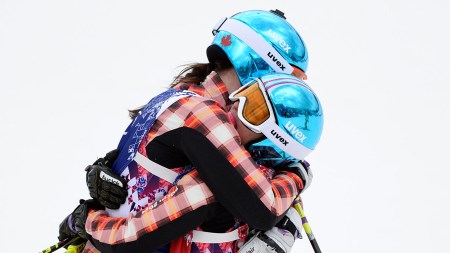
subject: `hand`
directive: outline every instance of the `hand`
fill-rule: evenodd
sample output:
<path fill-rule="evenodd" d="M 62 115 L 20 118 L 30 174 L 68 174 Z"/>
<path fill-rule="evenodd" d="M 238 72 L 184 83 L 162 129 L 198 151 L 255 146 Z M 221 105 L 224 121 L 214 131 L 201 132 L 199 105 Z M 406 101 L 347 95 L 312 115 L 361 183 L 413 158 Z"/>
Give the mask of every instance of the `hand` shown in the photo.
<path fill-rule="evenodd" d="M 59 226 L 59 234 L 58 238 L 60 241 L 68 238 L 72 238 L 76 236 L 80 237 L 82 239 L 87 240 L 87 236 L 85 228 L 85 224 L 87 219 L 88 212 L 92 209 L 97 210 L 104 209 L 96 200 L 91 199 L 89 200 L 80 200 L 80 203 L 71 214 L 67 216 Z"/>
<path fill-rule="evenodd" d="M 104 158 L 99 159 L 92 165 L 87 166 L 86 171 L 86 181 L 89 191 L 90 196 L 100 202 L 104 206 L 111 209 L 117 209 L 121 204 L 125 203 L 128 194 L 127 189 L 127 185 L 126 181 L 115 173 L 108 165 L 112 166 L 113 161 L 117 158 L 118 150 L 113 150 L 107 154 Z"/>
<path fill-rule="evenodd" d="M 266 232 L 259 232 L 252 237 L 239 249 L 238 253 L 289 253 L 291 250 L 295 240 L 294 236 L 290 232 L 286 230 L 274 227 Z"/>
<path fill-rule="evenodd" d="M 303 231 L 303 224 L 302 219 L 298 211 L 292 205 L 288 210 L 285 215 L 276 225 L 276 227 L 287 230 L 288 231 L 296 238 L 302 238 L 301 232 Z"/>
<path fill-rule="evenodd" d="M 307 161 L 303 160 L 302 160 L 295 163 L 293 163 L 289 164 L 285 170 L 288 171 L 292 172 L 296 174 L 302 179 L 303 183 L 303 189 L 301 189 L 301 192 L 304 192 L 310 185 L 313 179 L 313 174 L 310 165 Z"/>
<path fill-rule="evenodd" d="M 112 168 L 113 163 L 114 163 L 117 158 L 119 154 L 119 149 L 116 149 L 109 151 L 105 156 L 96 160 L 93 164 L 94 165 L 102 164 L 110 168 Z"/>
<path fill-rule="evenodd" d="M 302 224 L 302 220 L 298 212 L 292 207 L 290 207 L 283 218 L 276 226 L 269 230 L 265 232 L 259 232 L 249 239 L 240 249 L 237 253 L 289 253 L 292 248 L 296 238 L 301 238 Z"/>

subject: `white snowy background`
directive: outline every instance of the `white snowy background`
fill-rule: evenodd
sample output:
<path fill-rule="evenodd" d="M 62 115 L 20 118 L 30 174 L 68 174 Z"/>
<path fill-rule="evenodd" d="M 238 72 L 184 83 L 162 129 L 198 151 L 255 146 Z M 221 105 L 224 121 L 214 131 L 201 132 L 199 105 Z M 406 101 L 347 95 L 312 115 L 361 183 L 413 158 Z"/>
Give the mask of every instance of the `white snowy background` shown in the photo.
<path fill-rule="evenodd" d="M 114 147 L 128 123 L 127 110 L 143 104 L 167 86 L 182 64 L 193 62 L 206 62 L 205 49 L 212 40 L 211 29 L 219 18 L 250 9 L 281 9 L 303 37 L 310 53 L 309 83 L 320 96 L 325 112 L 325 127 L 321 141 L 309 158 L 315 177 L 311 187 L 304 195 L 305 211 L 323 252 L 384 252 L 450 252 L 448 240 L 450 233 L 450 168 L 449 164 L 450 122 L 450 2 L 446 0 L 419 1 L 415 0 L 263 1 L 135 1 L 0 0 L 0 150 L 1 166 L 0 195 L 0 252 L 37 252 L 56 242 L 59 222 L 75 207 L 77 200 L 89 196 L 84 183 L 84 167 Z M 307 240 L 297 241 L 292 252 L 313 252 Z"/>

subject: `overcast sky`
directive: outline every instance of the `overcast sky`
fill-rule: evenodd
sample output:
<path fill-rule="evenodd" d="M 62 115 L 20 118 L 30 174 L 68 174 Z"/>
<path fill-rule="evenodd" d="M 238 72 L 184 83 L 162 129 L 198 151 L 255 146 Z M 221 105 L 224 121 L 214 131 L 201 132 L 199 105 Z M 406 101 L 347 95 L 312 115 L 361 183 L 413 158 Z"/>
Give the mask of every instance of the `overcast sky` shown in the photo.
<path fill-rule="evenodd" d="M 77 199 L 89 197 L 84 182 L 84 167 L 116 146 L 123 131 L 128 124 L 127 110 L 142 105 L 167 86 L 181 65 L 192 62 L 206 62 L 205 50 L 212 40 L 211 29 L 220 18 L 240 11 L 254 9 L 280 9 L 298 30 L 307 44 L 310 57 L 308 82 L 318 94 L 324 107 L 325 123 L 322 139 L 308 159 L 314 170 L 314 182 L 304 194 L 305 212 L 323 252 L 369 253 L 428 252 L 450 252 L 448 241 L 450 222 L 449 144 L 450 140 L 450 70 L 450 2 L 445 0 L 423 1 L 407 0 L 276 1 L 180 1 L 132 1 L 0 0 L 0 150 L 2 178 L 0 182 L 1 218 L 0 243 L 3 252 L 37 252 L 56 242 L 59 222 L 76 207 Z M 306 239 L 296 242 L 293 252 L 314 252 Z"/>

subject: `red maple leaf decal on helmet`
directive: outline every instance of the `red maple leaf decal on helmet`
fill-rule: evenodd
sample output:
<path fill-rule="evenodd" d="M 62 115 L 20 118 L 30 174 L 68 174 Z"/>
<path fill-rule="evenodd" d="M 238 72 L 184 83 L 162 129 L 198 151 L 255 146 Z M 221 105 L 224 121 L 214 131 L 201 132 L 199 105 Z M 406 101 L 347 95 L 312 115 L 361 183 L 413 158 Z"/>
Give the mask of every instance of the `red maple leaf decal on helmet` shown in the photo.
<path fill-rule="evenodd" d="M 226 35 L 228 36 L 223 36 L 221 40 L 222 47 L 223 46 L 225 47 L 228 46 L 232 44 L 231 39 L 231 35 Z"/>

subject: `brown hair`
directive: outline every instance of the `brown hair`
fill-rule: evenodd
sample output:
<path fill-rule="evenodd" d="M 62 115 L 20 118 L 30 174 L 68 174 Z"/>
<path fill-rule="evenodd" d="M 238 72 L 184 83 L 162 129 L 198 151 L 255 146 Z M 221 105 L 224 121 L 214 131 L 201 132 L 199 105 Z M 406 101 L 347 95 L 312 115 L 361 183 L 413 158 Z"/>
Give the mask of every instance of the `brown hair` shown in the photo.
<path fill-rule="evenodd" d="M 213 63 L 193 63 L 179 66 L 184 67 L 174 79 L 169 87 L 171 88 L 181 83 L 191 84 L 195 84 L 200 85 L 212 71 L 218 71 L 227 69 L 233 67 L 231 63 L 227 57 L 222 57 L 215 59 Z M 139 108 L 129 110 L 129 116 L 132 120 L 137 116 L 139 112 L 144 106 L 137 107 Z"/>
<path fill-rule="evenodd" d="M 175 76 L 170 86 L 171 88 L 181 83 L 195 84 L 199 84 L 204 81 L 209 74 L 215 69 L 216 69 L 215 64 L 205 63 L 192 63 L 190 64 L 183 65 L 180 67 L 184 67 L 177 76 Z M 129 116 L 132 120 L 137 116 L 139 112 L 144 106 L 139 107 L 134 109 L 129 110 Z"/>
<path fill-rule="evenodd" d="M 173 87 L 180 83 L 199 84 L 205 80 L 206 78 L 215 68 L 212 64 L 208 63 L 194 63 L 190 64 L 184 65 L 184 67 L 180 72 L 174 79 L 169 87 Z"/>

